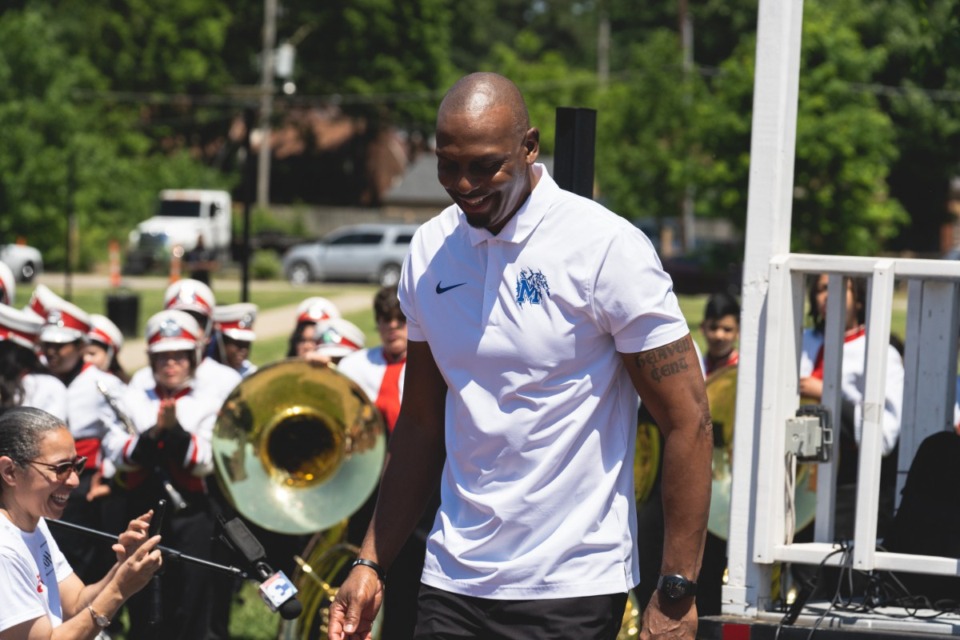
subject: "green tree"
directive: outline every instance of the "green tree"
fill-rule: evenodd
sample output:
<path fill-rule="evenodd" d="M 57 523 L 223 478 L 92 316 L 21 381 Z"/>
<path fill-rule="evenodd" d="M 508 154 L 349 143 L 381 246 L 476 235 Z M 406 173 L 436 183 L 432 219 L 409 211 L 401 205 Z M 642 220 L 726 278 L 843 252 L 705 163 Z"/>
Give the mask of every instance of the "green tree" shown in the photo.
<path fill-rule="evenodd" d="M 888 181 L 892 193 L 909 212 L 911 223 L 904 234 L 892 243 L 893 248 L 939 252 L 940 226 L 948 220 L 946 204 L 951 179 L 960 174 L 960 73 L 956 66 L 960 48 L 960 2 L 956 0 L 871 0 L 865 3 L 866 10 L 852 17 L 866 44 L 887 53 L 884 63 L 874 76 L 874 85 L 864 88 L 878 93 L 878 99 L 894 124 L 899 157 L 892 166 Z"/>
<path fill-rule="evenodd" d="M 0 126 L 6 133 L 0 152 L 0 232 L 6 238 L 22 236 L 43 251 L 46 262 L 54 268 L 65 266 L 67 215 L 73 212 L 81 232 L 76 266 L 82 267 L 105 257 L 107 238 L 122 240 L 128 230 L 150 210 L 150 202 L 166 178 L 176 175 L 181 179 L 204 180 L 223 185 L 223 179 L 184 157 L 172 160 L 149 154 L 153 142 L 141 132 L 128 110 L 109 110 L 95 103 L 77 102 L 74 98 L 77 89 L 103 89 L 108 82 L 84 56 L 73 55 L 66 47 L 57 20 L 46 8 L 0 13 Z"/>

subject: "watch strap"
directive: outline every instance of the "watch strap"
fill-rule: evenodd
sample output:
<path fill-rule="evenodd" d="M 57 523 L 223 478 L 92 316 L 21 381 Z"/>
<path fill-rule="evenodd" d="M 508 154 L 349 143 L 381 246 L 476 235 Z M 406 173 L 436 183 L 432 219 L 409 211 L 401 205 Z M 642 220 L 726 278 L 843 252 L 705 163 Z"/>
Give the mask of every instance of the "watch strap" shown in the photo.
<path fill-rule="evenodd" d="M 376 572 L 380 581 L 385 583 L 386 573 L 380 565 L 370 560 L 362 558 L 358 558 L 351 563 L 351 568 L 358 566 L 364 566 L 369 568 Z"/>
<path fill-rule="evenodd" d="M 108 628 L 111 623 L 110 618 L 97 612 L 91 604 L 87 608 L 91 615 L 95 623 L 100 629 L 104 629 Z"/>

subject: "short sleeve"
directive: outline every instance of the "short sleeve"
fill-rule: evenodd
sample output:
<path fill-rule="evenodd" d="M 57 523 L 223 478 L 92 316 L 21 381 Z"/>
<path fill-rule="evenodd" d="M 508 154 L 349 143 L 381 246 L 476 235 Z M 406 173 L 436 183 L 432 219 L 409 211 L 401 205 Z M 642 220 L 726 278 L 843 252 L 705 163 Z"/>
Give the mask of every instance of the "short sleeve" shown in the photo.
<path fill-rule="evenodd" d="M 598 321 L 613 336 L 618 353 L 633 353 L 653 349 L 675 341 L 689 334 L 689 329 L 674 292 L 671 278 L 663 269 L 649 239 L 638 230 L 625 228 L 625 232 L 614 234 L 600 258 L 594 292 L 593 301 Z"/>
<path fill-rule="evenodd" d="M 31 569 L 27 561 L 19 557 L 10 550 L 2 550 L 0 554 L 0 594 L 3 594 L 3 605 L 0 609 L 0 632 L 27 621 L 47 615 L 43 602 L 37 592 L 37 580 L 36 571 Z"/>

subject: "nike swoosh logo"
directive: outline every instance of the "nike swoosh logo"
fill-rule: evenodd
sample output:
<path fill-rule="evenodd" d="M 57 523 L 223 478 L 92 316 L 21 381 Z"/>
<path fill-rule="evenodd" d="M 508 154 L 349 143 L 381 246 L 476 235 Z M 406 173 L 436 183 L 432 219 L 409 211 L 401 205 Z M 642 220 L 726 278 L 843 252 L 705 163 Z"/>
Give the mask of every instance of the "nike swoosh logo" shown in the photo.
<path fill-rule="evenodd" d="M 443 287 L 442 283 L 438 282 L 435 290 L 437 294 L 442 294 L 450 290 L 466 284 L 466 282 L 455 284 L 447 287 Z"/>

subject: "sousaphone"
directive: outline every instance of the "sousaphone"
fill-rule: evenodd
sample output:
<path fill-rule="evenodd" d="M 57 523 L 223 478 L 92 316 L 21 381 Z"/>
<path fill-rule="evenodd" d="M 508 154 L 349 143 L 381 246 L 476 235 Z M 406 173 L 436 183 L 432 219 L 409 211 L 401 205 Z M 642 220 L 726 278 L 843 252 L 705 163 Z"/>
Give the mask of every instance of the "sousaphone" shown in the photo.
<path fill-rule="evenodd" d="M 265 529 L 281 534 L 302 535 L 328 529 L 352 515 L 366 500 L 377 485 L 385 454 L 385 428 L 379 412 L 355 382 L 330 368 L 315 366 L 301 360 L 290 359 L 263 367 L 240 383 L 226 399 L 215 427 L 212 442 L 216 474 L 226 497 L 244 517 Z"/>
<path fill-rule="evenodd" d="M 733 455 L 733 432 L 735 417 L 737 367 L 733 365 L 717 370 L 706 379 L 706 391 L 713 426 L 714 442 L 712 470 L 712 491 L 708 529 L 714 535 L 724 540 L 728 539 Z M 796 524 L 795 530 L 799 531 L 813 521 L 816 511 L 816 464 L 798 464 L 795 491 Z"/>

